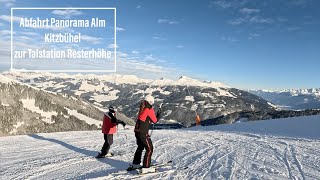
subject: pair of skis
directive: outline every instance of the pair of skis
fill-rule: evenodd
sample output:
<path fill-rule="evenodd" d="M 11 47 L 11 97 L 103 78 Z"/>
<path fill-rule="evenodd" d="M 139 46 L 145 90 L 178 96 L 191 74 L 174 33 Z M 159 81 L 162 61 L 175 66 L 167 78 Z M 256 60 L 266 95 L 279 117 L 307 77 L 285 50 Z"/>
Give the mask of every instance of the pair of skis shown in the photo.
<path fill-rule="evenodd" d="M 187 166 L 183 167 L 175 167 L 171 164 L 174 162 L 170 161 L 166 161 L 168 162 L 161 163 L 157 163 L 150 166 L 150 167 L 155 169 L 154 171 L 150 171 L 144 172 L 142 168 L 139 168 L 127 170 L 122 170 L 111 173 L 109 175 L 115 176 L 120 175 L 139 175 L 137 176 L 149 174 L 159 173 L 172 170 L 183 170 L 188 168 Z M 169 168 L 166 168 L 167 167 Z"/>

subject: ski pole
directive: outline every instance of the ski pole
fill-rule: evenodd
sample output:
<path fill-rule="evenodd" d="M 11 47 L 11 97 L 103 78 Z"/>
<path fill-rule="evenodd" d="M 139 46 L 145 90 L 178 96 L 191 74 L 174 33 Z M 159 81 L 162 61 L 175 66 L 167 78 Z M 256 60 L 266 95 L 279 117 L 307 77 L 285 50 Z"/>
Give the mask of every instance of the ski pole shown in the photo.
<path fill-rule="evenodd" d="M 154 126 L 154 122 L 152 125 L 150 136 L 151 137 L 153 132 Z M 159 106 L 159 109 L 161 109 L 163 103 L 162 102 Z M 158 121 L 159 121 L 159 120 L 158 119 Z"/>
<path fill-rule="evenodd" d="M 124 133 L 126 140 L 128 139 L 126 134 L 126 130 L 124 126 L 123 125 Z"/>

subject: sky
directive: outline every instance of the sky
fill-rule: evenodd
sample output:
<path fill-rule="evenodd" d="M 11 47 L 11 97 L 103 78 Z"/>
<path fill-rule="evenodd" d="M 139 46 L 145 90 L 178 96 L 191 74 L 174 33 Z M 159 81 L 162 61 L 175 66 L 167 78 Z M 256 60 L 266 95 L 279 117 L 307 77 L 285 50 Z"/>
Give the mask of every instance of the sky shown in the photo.
<path fill-rule="evenodd" d="M 0 70 L 6 70 L 10 69 L 10 18 L 10 8 L 15 7 L 115 7 L 117 12 L 116 32 L 117 36 L 117 73 L 124 74 L 133 74 L 143 78 L 157 79 L 162 78 L 176 79 L 183 75 L 202 80 L 218 81 L 232 87 L 246 89 L 272 89 L 295 88 L 319 88 L 320 80 L 320 13 L 318 9 L 320 2 L 316 0 L 228 0 L 175 1 L 171 0 L 139 1 L 135 0 L 101 1 L 97 0 L 87 1 L 66 0 L 62 1 L 20 0 L 0 0 L 1 5 L 0 14 Z M 86 36 L 83 47 L 96 47 L 113 48 L 114 27 L 108 26 L 104 31 L 93 29 L 88 30 L 70 29 L 65 32 L 83 32 Z M 21 17 L 41 17 L 50 16 L 74 19 L 79 19 L 91 16 L 103 17 L 111 19 L 113 13 L 83 10 L 55 13 L 51 10 L 45 15 L 38 11 L 17 12 L 14 16 Z M 15 42 L 28 46 L 39 43 L 39 37 L 31 33 L 41 33 L 41 29 L 28 29 L 29 33 L 22 34 L 14 33 Z M 89 60 L 78 64 L 87 68 L 105 66 L 99 62 Z"/>

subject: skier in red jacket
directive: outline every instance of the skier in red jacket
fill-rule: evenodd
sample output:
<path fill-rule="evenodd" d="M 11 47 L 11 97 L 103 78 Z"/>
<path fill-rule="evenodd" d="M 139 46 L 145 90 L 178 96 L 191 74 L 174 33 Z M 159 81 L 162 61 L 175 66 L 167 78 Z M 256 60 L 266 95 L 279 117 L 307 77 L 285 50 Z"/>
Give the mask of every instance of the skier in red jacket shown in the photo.
<path fill-rule="evenodd" d="M 122 124 L 125 127 L 126 124 L 122 121 L 121 120 L 117 120 L 116 115 L 116 108 L 112 106 L 109 107 L 109 111 L 108 113 L 104 113 L 102 129 L 102 133 L 104 134 L 104 139 L 105 141 L 101 150 L 101 154 L 100 152 L 96 157 L 97 158 L 103 158 L 106 156 L 111 157 L 109 156 L 113 156 L 113 154 L 109 152 L 110 147 L 113 143 L 113 134 L 116 133 L 116 127 L 118 124 Z"/>
<path fill-rule="evenodd" d="M 152 106 L 154 103 L 154 98 L 150 95 L 148 95 L 140 105 L 140 108 L 134 131 L 135 133 L 137 144 L 138 146 L 135 153 L 133 163 L 129 166 L 128 171 L 141 168 L 141 164 L 140 166 L 141 160 L 142 152 L 144 149 L 146 150 L 143 161 L 143 165 L 142 168 L 149 168 L 151 164 L 151 156 L 153 152 L 153 145 L 151 140 L 149 134 L 148 135 L 150 123 L 157 123 L 159 119 L 161 113 L 161 109 L 159 108 L 156 116 Z"/>

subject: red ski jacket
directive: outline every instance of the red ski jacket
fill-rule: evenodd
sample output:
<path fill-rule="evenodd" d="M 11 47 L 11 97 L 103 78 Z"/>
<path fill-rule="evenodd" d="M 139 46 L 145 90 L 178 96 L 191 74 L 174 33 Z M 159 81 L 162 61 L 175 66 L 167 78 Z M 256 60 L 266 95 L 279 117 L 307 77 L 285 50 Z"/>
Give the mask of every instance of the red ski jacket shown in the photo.
<path fill-rule="evenodd" d="M 150 116 L 150 120 L 154 123 L 157 123 L 158 120 L 156 116 L 153 108 L 146 108 L 139 114 L 138 119 L 145 122 L 148 116 L 149 118 Z"/>
<path fill-rule="evenodd" d="M 151 122 L 156 123 L 158 122 L 158 118 L 156 116 L 153 108 L 151 107 L 149 108 L 147 107 L 138 115 L 138 119 L 136 123 L 135 130 L 133 131 L 143 134 L 148 134 L 149 128 Z"/>
<path fill-rule="evenodd" d="M 116 133 L 116 123 L 112 123 L 111 118 L 107 113 L 105 113 L 103 118 L 102 133 L 107 134 L 112 134 Z"/>

